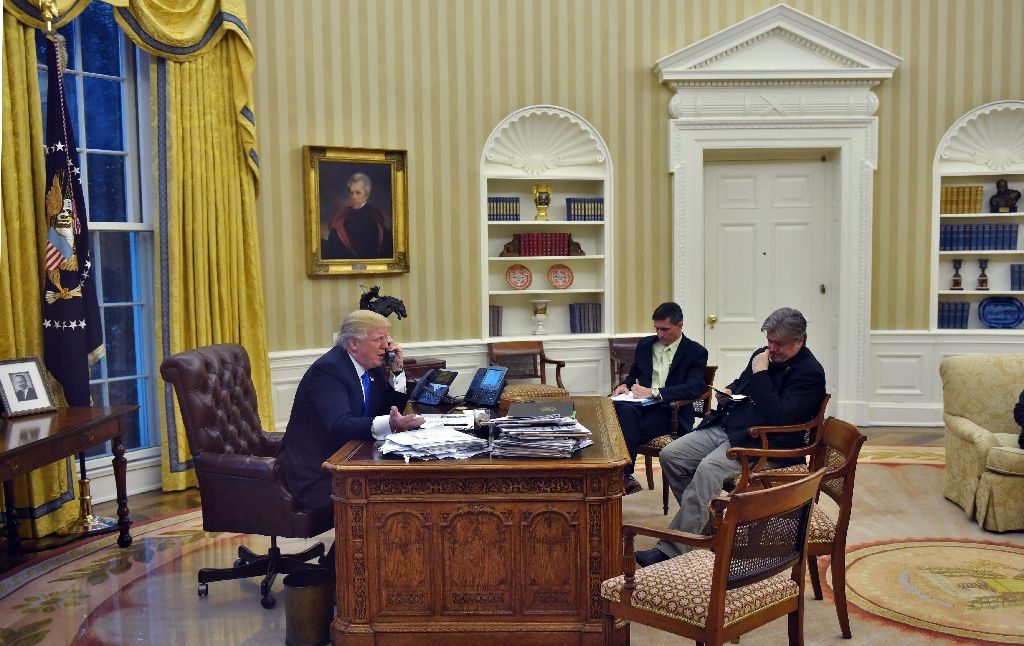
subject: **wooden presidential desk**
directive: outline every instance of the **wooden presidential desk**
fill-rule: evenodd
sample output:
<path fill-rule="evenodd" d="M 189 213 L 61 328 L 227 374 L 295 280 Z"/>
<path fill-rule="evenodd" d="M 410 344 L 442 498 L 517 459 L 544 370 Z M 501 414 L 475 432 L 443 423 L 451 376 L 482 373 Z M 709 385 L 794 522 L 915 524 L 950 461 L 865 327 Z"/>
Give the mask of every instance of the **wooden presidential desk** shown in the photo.
<path fill-rule="evenodd" d="M 123 438 L 125 416 L 137 409 L 136 405 L 75 407 L 61 408 L 49 413 L 8 419 L 0 423 L 0 479 L 3 483 L 9 551 L 16 556 L 20 548 L 13 492 L 13 478 L 74 454 L 98 443 L 112 440 L 113 463 L 118 503 L 118 546 L 127 547 L 133 542 L 129 532 L 131 522 L 128 517 L 125 450 Z"/>
<path fill-rule="evenodd" d="M 568 459 L 504 460 L 481 456 L 467 460 L 413 461 L 381 455 L 373 441 L 347 443 L 324 464 L 332 472 L 335 521 L 337 615 L 331 629 L 335 645 L 507 644 L 556 646 L 603 643 L 600 583 L 622 572 L 621 520 L 622 470 L 629 460 L 612 404 L 606 397 L 575 397 L 578 419 L 593 432 L 594 444 Z M 620 644 L 629 639 L 626 623 L 615 637 Z"/>

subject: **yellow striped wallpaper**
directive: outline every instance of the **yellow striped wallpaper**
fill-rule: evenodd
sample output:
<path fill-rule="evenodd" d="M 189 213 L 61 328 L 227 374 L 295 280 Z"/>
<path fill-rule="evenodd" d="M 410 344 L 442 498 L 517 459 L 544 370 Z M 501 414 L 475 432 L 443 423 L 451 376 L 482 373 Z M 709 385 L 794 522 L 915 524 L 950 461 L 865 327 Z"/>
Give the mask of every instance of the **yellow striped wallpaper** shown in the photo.
<path fill-rule="evenodd" d="M 647 331 L 652 308 L 671 296 L 671 186 L 667 166 L 668 90 L 659 84 L 651 68 L 656 60 L 775 4 L 764 0 L 248 0 L 249 24 L 256 53 L 255 96 L 261 170 L 258 216 L 264 256 L 269 347 L 275 351 L 327 346 L 342 316 L 357 305 L 361 282 L 404 299 L 411 317 L 392 325 L 403 342 L 480 338 L 479 160 L 487 135 L 504 116 L 521 107 L 543 103 L 562 105 L 589 120 L 608 143 L 615 171 L 616 333 Z M 1024 92 L 1024 0 L 789 0 L 790 5 L 904 58 L 892 79 L 879 85 L 879 169 L 875 177 L 872 329 L 927 329 L 931 171 L 934 152 L 943 132 L 963 113 L 990 100 L 1020 98 Z M 306 276 L 301 150 L 304 144 L 408 150 L 411 273 L 401 275 L 310 279 Z"/>

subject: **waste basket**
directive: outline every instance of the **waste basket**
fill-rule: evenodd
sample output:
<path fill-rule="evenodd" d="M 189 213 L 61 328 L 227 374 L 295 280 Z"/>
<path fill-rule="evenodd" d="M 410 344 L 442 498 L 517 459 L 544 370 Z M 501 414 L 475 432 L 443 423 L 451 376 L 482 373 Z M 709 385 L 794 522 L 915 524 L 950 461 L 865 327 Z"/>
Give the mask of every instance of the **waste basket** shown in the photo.
<path fill-rule="evenodd" d="M 286 646 L 318 646 L 330 643 L 330 627 L 334 614 L 333 594 L 334 588 L 334 578 L 331 571 L 325 568 L 316 567 L 289 573 L 283 580 L 285 594 Z"/>

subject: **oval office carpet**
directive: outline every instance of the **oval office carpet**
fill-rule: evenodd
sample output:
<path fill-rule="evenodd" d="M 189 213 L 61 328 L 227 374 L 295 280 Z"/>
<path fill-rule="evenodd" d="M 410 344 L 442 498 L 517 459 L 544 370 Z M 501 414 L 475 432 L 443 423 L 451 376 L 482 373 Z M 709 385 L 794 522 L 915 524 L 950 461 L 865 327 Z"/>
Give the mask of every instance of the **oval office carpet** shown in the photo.
<path fill-rule="evenodd" d="M 905 447 L 866 447 L 858 473 L 848 561 L 853 640 L 842 640 L 827 584 L 825 601 L 814 601 L 808 585 L 805 618 L 806 644 L 848 644 L 937 645 L 971 643 L 1024 643 L 1024 594 L 1019 587 L 1024 578 L 1024 533 L 995 534 L 983 531 L 941 495 L 941 450 L 914 451 Z M 114 534 L 91 540 L 0 579 L 0 646 L 40 644 L 198 644 L 283 644 L 285 635 L 284 592 L 280 577 L 274 584 L 277 607 L 266 611 L 259 606 L 258 579 L 212 583 L 208 598 L 197 597 L 196 571 L 201 567 L 229 567 L 240 544 L 264 549 L 269 539 L 235 534 L 202 532 L 200 512 L 196 510 L 133 528 L 134 545 L 124 551 L 116 546 Z M 669 520 L 661 513 L 660 476 L 656 488 L 624 498 L 623 521 L 664 527 Z M 785 644 L 786 621 L 778 621 L 744 635 L 741 644 Z M 680 637 L 633 623 L 632 644 L 647 646 L 678 645 Z M 285 551 L 300 549 L 311 541 L 281 540 Z M 819 566 L 828 581 L 828 559 L 819 559 Z"/>

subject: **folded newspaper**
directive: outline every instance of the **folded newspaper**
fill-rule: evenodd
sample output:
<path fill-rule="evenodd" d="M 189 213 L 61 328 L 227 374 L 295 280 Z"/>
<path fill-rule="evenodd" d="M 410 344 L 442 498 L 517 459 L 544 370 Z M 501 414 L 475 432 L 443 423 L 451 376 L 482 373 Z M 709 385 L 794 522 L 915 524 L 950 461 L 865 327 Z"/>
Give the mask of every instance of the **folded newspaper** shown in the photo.
<path fill-rule="evenodd" d="M 491 420 L 498 430 L 498 435 L 491 444 L 491 456 L 498 458 L 567 458 L 577 451 L 593 444 L 590 431 L 573 417 L 552 414 L 526 417 L 505 417 Z"/>

